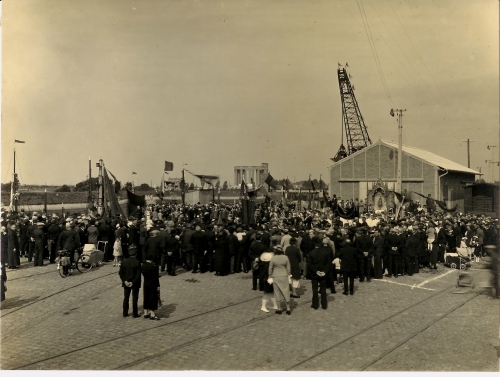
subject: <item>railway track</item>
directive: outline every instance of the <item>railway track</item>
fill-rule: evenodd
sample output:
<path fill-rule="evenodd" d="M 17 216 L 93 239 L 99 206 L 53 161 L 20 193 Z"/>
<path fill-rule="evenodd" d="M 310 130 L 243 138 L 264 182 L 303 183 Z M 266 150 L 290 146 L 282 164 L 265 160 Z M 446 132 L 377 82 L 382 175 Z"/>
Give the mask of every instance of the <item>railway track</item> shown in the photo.
<path fill-rule="evenodd" d="M 61 357 L 76 354 L 84 350 L 88 350 L 103 345 L 143 333 L 154 332 L 161 328 L 167 328 L 173 325 L 196 318 L 202 317 L 212 313 L 230 308 L 249 302 L 261 299 L 259 297 L 239 301 L 218 308 L 182 318 L 150 328 L 136 331 L 75 349 L 35 361 L 14 368 L 19 369 L 29 368 L 41 363 Z M 116 366 L 113 369 L 119 370 L 132 368 L 143 363 L 163 356 L 207 340 L 218 337 L 256 323 L 262 321 L 268 320 L 275 316 L 267 316 L 260 318 L 254 318 L 248 321 L 217 332 L 188 341 L 164 351 L 155 353 L 127 363 Z M 293 370 L 333 349 L 342 345 L 371 330 L 375 327 L 391 320 L 429 301 L 450 291 L 455 287 L 451 286 L 446 289 L 433 294 L 411 305 L 404 308 L 384 319 L 364 328 L 355 334 L 336 343 L 287 368 L 287 370 Z M 417 335 L 448 315 L 452 313 L 482 293 L 480 292 L 473 294 L 464 301 L 462 301 L 447 311 L 435 321 L 413 332 L 402 340 L 394 347 L 392 347 L 379 357 L 371 360 L 364 365 L 361 370 L 365 370 Z"/>

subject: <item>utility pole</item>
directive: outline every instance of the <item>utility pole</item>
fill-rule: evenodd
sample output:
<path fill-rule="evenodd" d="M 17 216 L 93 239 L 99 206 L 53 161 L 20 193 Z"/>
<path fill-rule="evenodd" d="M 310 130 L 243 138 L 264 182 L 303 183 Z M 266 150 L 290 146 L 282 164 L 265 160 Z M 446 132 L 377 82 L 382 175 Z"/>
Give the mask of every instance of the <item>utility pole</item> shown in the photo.
<path fill-rule="evenodd" d="M 493 164 L 496 163 L 495 160 L 495 155 L 494 148 L 498 148 L 497 147 L 496 145 L 487 145 L 487 149 L 490 150 L 492 150 L 492 159 L 485 162 L 489 163 L 489 167 L 491 170 L 491 178 L 493 183 L 494 181 L 494 171 Z"/>
<path fill-rule="evenodd" d="M 467 152 L 468 164 L 468 168 L 470 168 L 470 143 L 472 142 L 476 142 L 473 140 L 468 139 L 466 140 L 462 140 L 462 142 L 466 142 L 467 144 Z"/>
<path fill-rule="evenodd" d="M 14 162 L 13 169 L 13 189 L 14 197 L 13 201 L 14 205 L 14 210 L 17 214 L 18 206 L 18 199 L 17 201 L 18 193 L 18 180 L 16 172 L 16 151 L 14 147 L 14 155 L 13 164 Z"/>
<path fill-rule="evenodd" d="M 402 191 L 402 118 L 403 114 L 401 113 L 404 111 L 408 111 L 405 109 L 395 109 L 396 112 L 398 116 L 398 126 L 399 134 L 398 153 L 398 157 L 397 180 L 397 186 L 396 188 L 397 192 L 401 193 Z M 389 115 L 394 116 L 394 111 L 392 108 L 390 113 L 391 114 Z"/>
<path fill-rule="evenodd" d="M 98 173 L 98 199 L 97 210 L 98 214 L 102 216 L 104 212 L 104 197 L 103 176 L 103 168 L 104 164 L 102 159 L 100 159 L 98 163 L 95 165 L 99 168 Z"/>
<path fill-rule="evenodd" d="M 185 203 L 185 170 L 184 166 L 188 164 L 183 163 L 182 173 L 181 186 L 181 199 L 183 206 Z"/>
<path fill-rule="evenodd" d="M 88 190 L 88 199 L 89 203 L 92 202 L 92 194 L 91 177 L 91 159 L 89 154 L 89 173 Z"/>

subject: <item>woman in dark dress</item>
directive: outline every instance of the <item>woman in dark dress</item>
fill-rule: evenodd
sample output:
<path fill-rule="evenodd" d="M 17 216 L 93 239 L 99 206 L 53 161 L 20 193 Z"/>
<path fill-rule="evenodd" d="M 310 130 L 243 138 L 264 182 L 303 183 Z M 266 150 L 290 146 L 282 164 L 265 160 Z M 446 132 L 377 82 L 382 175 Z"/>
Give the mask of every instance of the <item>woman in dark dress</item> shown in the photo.
<path fill-rule="evenodd" d="M 7 234 L 8 240 L 7 239 L 8 263 L 8 267 L 12 269 L 17 268 L 18 264 L 19 256 L 19 247 L 18 238 L 16 232 L 16 224 L 11 224 Z"/>
<path fill-rule="evenodd" d="M 159 279 L 159 275 L 158 266 L 152 262 L 152 257 L 148 255 L 145 262 L 141 265 L 141 271 L 144 278 L 143 285 L 143 300 L 144 318 L 149 318 L 152 320 L 157 320 L 160 319 L 156 316 L 154 311 L 158 309 L 158 302 L 160 286 Z"/>
<path fill-rule="evenodd" d="M 2 265 L 7 264 L 8 258 L 8 238 L 7 231 L 5 226 L 1 226 L 1 261 Z"/>
<path fill-rule="evenodd" d="M 300 251 L 296 246 L 297 242 L 297 238 L 290 238 L 290 244 L 285 251 L 285 255 L 289 258 L 291 271 L 292 287 L 292 291 L 291 298 L 298 298 L 301 297 L 297 295 L 297 290 L 300 286 L 301 273 L 300 268 L 300 263 L 302 259 Z"/>
<path fill-rule="evenodd" d="M 229 272 L 230 263 L 229 248 L 229 243 L 227 238 L 228 234 L 225 229 L 220 229 L 216 235 L 215 240 L 215 266 L 216 276 L 226 276 Z"/>
<path fill-rule="evenodd" d="M 264 292 L 263 296 L 262 301 L 261 311 L 268 313 L 269 311 L 266 307 L 267 301 L 271 300 L 273 304 L 273 309 L 278 309 L 276 301 L 274 297 L 274 293 L 273 284 L 268 284 L 269 273 L 269 264 L 274 255 L 273 251 L 266 251 L 261 254 L 259 261 L 259 290 Z"/>

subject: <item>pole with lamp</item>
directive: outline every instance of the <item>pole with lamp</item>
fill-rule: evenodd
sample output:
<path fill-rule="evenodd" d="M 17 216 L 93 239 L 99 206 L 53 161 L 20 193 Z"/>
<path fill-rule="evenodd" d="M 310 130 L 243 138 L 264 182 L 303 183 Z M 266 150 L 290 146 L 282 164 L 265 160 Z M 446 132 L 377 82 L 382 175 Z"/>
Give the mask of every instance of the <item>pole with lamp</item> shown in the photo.
<path fill-rule="evenodd" d="M 403 111 L 408 111 L 405 109 L 396 109 L 394 112 L 394 109 L 391 109 L 390 114 L 393 118 L 396 112 L 398 116 L 398 128 L 399 132 L 398 145 L 398 157 L 397 178 L 397 184 L 396 191 L 400 193 L 402 192 L 402 121 Z"/>

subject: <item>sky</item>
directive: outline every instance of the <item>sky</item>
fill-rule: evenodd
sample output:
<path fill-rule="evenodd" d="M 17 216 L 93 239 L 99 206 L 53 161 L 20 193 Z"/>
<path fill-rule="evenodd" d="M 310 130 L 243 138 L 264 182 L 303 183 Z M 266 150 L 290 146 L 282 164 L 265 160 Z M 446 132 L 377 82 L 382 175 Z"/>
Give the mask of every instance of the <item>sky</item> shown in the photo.
<path fill-rule="evenodd" d="M 471 169 L 481 168 L 489 181 L 492 174 L 484 160 L 499 161 L 499 2 L 492 0 L 398 0 L 254 1 L 110 0 L 106 1 L 18 0 L 2 3 L 2 183 L 12 180 L 12 151 L 16 147 L 21 184 L 73 184 L 87 179 L 89 154 L 95 177 L 99 158 L 119 180 L 160 184 L 165 159 L 174 163 L 174 171 L 165 177 L 180 177 L 182 166 L 197 174 L 216 174 L 234 186 L 233 166 L 269 164 L 271 175 L 296 181 L 328 175 L 328 168 L 341 143 L 342 114 L 337 75 L 338 64 L 347 65 L 357 101 L 373 143 L 380 138 L 398 141 L 397 120 L 389 115 L 390 109 L 406 109 L 403 118 L 403 143 L 427 150 L 467 166 L 467 146 L 463 140 L 471 139 Z M 14 144 L 14 139 L 23 140 L 26 144 Z"/>

